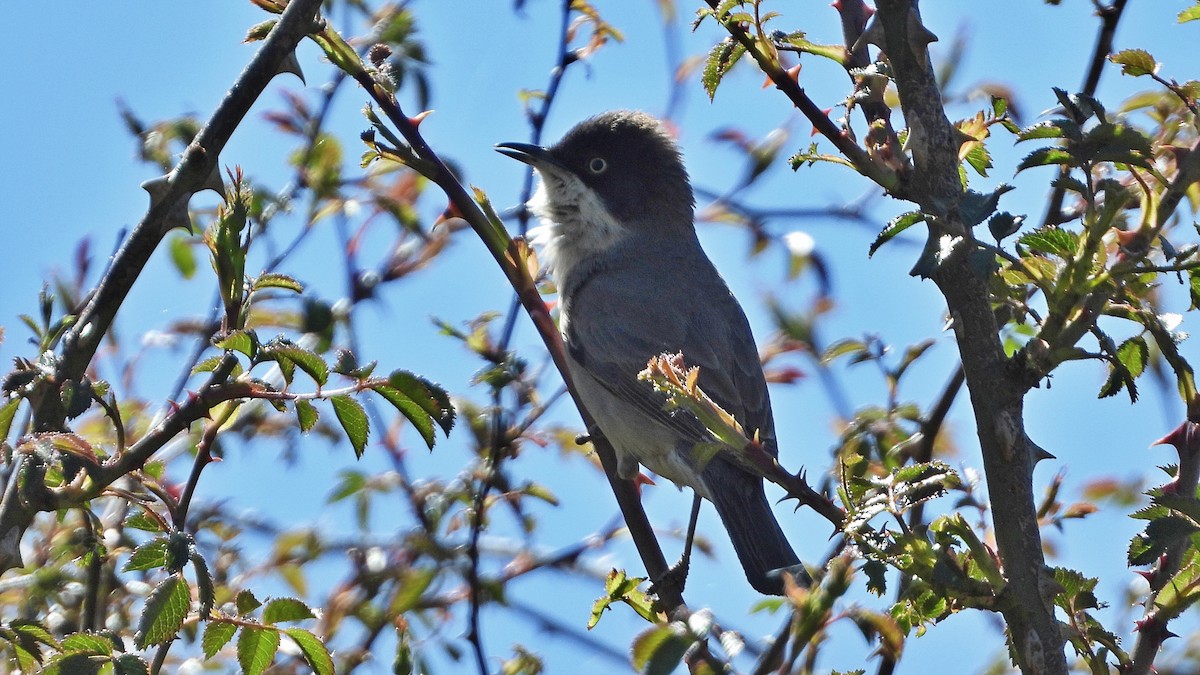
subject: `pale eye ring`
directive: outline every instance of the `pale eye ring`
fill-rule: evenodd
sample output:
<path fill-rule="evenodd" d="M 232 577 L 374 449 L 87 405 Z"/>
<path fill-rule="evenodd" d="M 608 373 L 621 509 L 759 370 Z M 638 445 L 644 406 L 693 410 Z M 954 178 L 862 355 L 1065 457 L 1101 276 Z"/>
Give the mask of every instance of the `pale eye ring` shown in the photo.
<path fill-rule="evenodd" d="M 603 173 L 607 168 L 607 161 L 601 157 L 593 157 L 588 164 L 588 168 L 591 173 L 597 175 Z"/>

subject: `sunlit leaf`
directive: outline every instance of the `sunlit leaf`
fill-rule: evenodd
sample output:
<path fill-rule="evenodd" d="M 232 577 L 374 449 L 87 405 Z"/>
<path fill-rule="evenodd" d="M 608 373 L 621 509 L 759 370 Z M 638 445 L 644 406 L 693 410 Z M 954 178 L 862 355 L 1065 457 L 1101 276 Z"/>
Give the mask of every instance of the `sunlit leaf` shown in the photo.
<path fill-rule="evenodd" d="M 925 220 L 925 215 L 918 211 L 911 211 L 900 215 L 892 219 L 883 230 L 879 233 L 869 249 L 869 256 L 871 256 L 883 245 L 905 230 L 914 225 Z"/>
<path fill-rule="evenodd" d="M 347 395 L 341 395 L 330 398 L 336 417 L 344 430 L 354 449 L 356 456 L 361 457 L 365 449 L 369 433 L 369 421 L 364 408 L 359 402 Z"/>
<path fill-rule="evenodd" d="M 157 585 L 147 598 L 139 622 L 135 640 L 139 649 L 161 644 L 175 637 L 182 626 L 190 607 L 191 598 L 188 585 L 180 575 L 172 574 Z"/>
<path fill-rule="evenodd" d="M 205 657 L 210 659 L 218 653 L 235 635 L 237 628 L 235 624 L 217 621 L 209 621 L 205 628 L 202 639 L 202 646 Z"/>
<path fill-rule="evenodd" d="M 263 609 L 262 620 L 264 624 L 273 624 L 283 622 L 296 621 L 314 618 L 312 610 L 302 601 L 292 598 L 277 598 L 268 601 Z"/>
<path fill-rule="evenodd" d="M 1114 63 L 1122 66 L 1122 74 L 1136 77 L 1153 74 L 1157 72 L 1159 65 L 1151 54 L 1141 49 L 1126 49 L 1107 56 L 1109 60 Z"/>
<path fill-rule="evenodd" d="M 238 662 L 242 670 L 243 675 L 261 675 L 272 662 L 279 645 L 280 637 L 279 632 L 269 629 L 250 626 L 244 626 L 238 636 L 237 647 Z"/>
<path fill-rule="evenodd" d="M 331 675 L 335 672 L 333 660 L 329 651 L 322 641 L 310 632 L 300 628 L 288 628 L 283 631 L 293 640 L 300 649 L 305 660 L 313 670 L 316 675 Z"/>

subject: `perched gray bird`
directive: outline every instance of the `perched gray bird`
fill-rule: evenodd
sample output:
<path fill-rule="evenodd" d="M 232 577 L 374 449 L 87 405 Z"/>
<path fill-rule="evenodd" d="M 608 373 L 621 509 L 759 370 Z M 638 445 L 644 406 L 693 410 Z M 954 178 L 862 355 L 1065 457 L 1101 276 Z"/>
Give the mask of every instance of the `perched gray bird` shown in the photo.
<path fill-rule="evenodd" d="M 806 584 L 809 580 L 775 518 L 764 491 L 763 480 L 717 455 L 702 468 L 692 448 L 713 438 L 691 414 L 664 412 L 664 397 L 637 376 L 652 356 L 682 351 L 686 364 L 700 366 L 699 386 L 773 454 L 778 454 L 767 387 L 751 331 L 742 309 L 699 244 L 694 225 L 692 189 L 677 146 L 657 120 L 641 112 L 620 111 L 601 114 L 577 125 L 557 144 L 547 148 L 521 143 L 500 143 L 498 151 L 535 167 L 542 181 L 528 207 L 547 224 L 544 254 L 557 284 L 560 302 L 560 323 L 571 373 L 582 399 L 618 455 L 620 475 L 630 479 L 639 472 L 639 464 L 714 503 L 752 587 L 765 594 L 782 594 L 782 570 Z"/>

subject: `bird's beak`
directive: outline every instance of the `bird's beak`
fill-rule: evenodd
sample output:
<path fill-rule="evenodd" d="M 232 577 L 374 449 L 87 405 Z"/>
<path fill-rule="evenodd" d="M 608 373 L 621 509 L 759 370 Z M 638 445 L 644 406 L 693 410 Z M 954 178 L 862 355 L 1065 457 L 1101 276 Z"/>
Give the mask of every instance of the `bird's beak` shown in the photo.
<path fill-rule="evenodd" d="M 495 149 L 501 153 L 538 169 L 545 168 L 561 168 L 561 166 L 548 150 L 537 145 L 515 142 L 506 142 L 495 145 Z"/>

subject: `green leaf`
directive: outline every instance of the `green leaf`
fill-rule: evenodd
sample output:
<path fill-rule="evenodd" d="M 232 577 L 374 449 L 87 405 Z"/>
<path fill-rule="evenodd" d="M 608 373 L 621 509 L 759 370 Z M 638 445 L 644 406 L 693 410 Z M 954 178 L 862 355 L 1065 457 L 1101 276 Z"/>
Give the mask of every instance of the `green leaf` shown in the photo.
<path fill-rule="evenodd" d="M 120 654 L 112 662 L 114 675 L 149 675 L 149 666 L 141 657 L 135 654 Z"/>
<path fill-rule="evenodd" d="M 1200 269 L 1193 268 L 1188 271 L 1189 281 L 1190 303 L 1189 310 L 1200 308 Z"/>
<path fill-rule="evenodd" d="M 426 379 L 403 370 L 395 370 L 389 376 L 389 386 L 397 390 L 419 405 L 442 429 L 445 434 L 449 434 L 454 425 L 455 419 L 455 410 L 449 399 L 449 395 L 444 388 Z"/>
<path fill-rule="evenodd" d="M 1178 23 L 1182 23 L 1200 19 L 1200 3 L 1194 6 L 1184 10 L 1179 13 L 1177 19 Z"/>
<path fill-rule="evenodd" d="M 329 398 L 336 416 L 352 445 L 357 457 L 361 457 L 365 449 L 369 433 L 369 420 L 363 407 L 359 402 L 347 395 L 340 395 Z"/>
<path fill-rule="evenodd" d="M 167 563 L 169 540 L 165 537 L 158 537 L 135 548 L 130 558 L 122 568 L 125 572 L 146 570 L 165 567 Z"/>
<path fill-rule="evenodd" d="M 236 624 L 213 620 L 207 623 L 202 639 L 202 647 L 206 659 L 211 659 L 232 639 L 238 629 Z"/>
<path fill-rule="evenodd" d="M 883 245 L 905 230 L 914 225 L 925 220 L 925 215 L 918 211 L 911 211 L 900 215 L 890 221 L 887 225 L 879 234 L 869 248 L 869 257 L 874 255 L 875 252 Z"/>
<path fill-rule="evenodd" d="M 1074 256 L 1077 244 L 1076 235 L 1066 230 L 1053 226 L 1036 229 L 1024 235 L 1018 240 L 1018 244 L 1036 253 L 1054 255 L 1064 259 L 1068 259 Z"/>
<path fill-rule="evenodd" d="M 239 592 L 235 599 L 235 604 L 238 614 L 244 616 L 261 606 L 262 603 L 256 598 L 252 591 L 247 589 Z"/>
<path fill-rule="evenodd" d="M 310 619 L 315 617 L 311 609 L 302 601 L 292 598 L 277 598 L 268 601 L 263 610 L 262 617 L 263 623 L 269 624 Z"/>
<path fill-rule="evenodd" d="M 710 51 L 701 75 L 701 82 L 711 101 L 715 98 L 715 93 L 725 74 L 732 68 L 745 52 L 745 47 L 731 38 L 727 38 L 713 47 Z"/>
<path fill-rule="evenodd" d="M 80 632 L 70 634 L 64 637 L 61 643 L 61 652 L 74 652 L 98 655 L 112 655 L 116 646 L 113 641 L 111 635 L 95 633 Z"/>
<path fill-rule="evenodd" d="M 644 619 L 652 623 L 659 621 L 658 617 L 648 596 L 637 587 L 646 579 L 637 577 L 630 577 L 622 570 L 613 569 L 609 572 L 605 584 L 605 594 L 595 601 L 587 627 L 589 631 L 597 625 L 604 612 L 608 610 L 612 604 L 619 601 L 625 603 Z"/>
<path fill-rule="evenodd" d="M 1124 341 L 1117 350 L 1117 358 L 1125 367 L 1133 378 L 1139 377 L 1143 372 L 1149 360 L 1149 348 L 1144 338 L 1139 336 Z"/>
<path fill-rule="evenodd" d="M 176 233 L 169 242 L 169 250 L 171 259 L 177 270 L 184 279 L 191 279 L 195 274 L 197 267 L 197 262 L 191 244 L 193 237 Z"/>
<path fill-rule="evenodd" d="M 127 517 L 124 522 L 125 527 L 152 532 L 164 532 L 162 522 L 150 516 L 143 511 L 139 511 Z"/>
<path fill-rule="evenodd" d="M 196 548 L 192 547 L 190 554 L 190 559 L 194 568 L 197 580 L 197 588 L 199 599 L 199 609 L 201 618 L 207 620 L 211 615 L 213 606 L 215 602 L 215 590 L 213 580 L 206 561 Z"/>
<path fill-rule="evenodd" d="M 319 418 L 319 414 L 315 406 L 307 400 L 303 399 L 296 399 L 294 403 L 298 424 L 302 432 L 306 433 L 312 430 L 315 426 Z"/>
<path fill-rule="evenodd" d="M 822 365 L 827 365 L 831 363 L 835 360 L 844 356 L 851 355 L 859 357 L 865 354 L 869 354 L 869 348 L 866 342 L 854 339 L 841 339 L 828 346 L 819 358 Z M 861 359 L 856 358 L 855 363 L 860 362 Z"/>
<path fill-rule="evenodd" d="M 269 288 L 278 288 L 292 291 L 296 293 L 303 293 L 304 287 L 302 283 L 290 276 L 279 273 L 264 273 L 255 279 L 252 285 L 252 290 L 257 291 Z"/>
<path fill-rule="evenodd" d="M 256 358 L 257 344 L 257 339 L 252 331 L 242 330 L 235 330 L 222 338 L 214 341 L 214 345 L 223 350 L 239 352 L 252 359 Z"/>
<path fill-rule="evenodd" d="M 0 440 L 7 438 L 14 418 L 21 401 L 21 398 L 14 398 L 0 407 Z"/>
<path fill-rule="evenodd" d="M 288 628 L 283 631 L 296 643 L 306 661 L 316 675 L 333 675 L 335 671 L 333 662 L 329 651 L 322 641 L 310 632 L 299 628 Z"/>
<path fill-rule="evenodd" d="M 694 642 L 679 623 L 658 625 L 638 635 L 634 640 L 632 647 L 632 658 L 634 667 L 637 671 L 646 675 L 667 675 L 673 673 L 682 660 L 684 655 Z"/>
<path fill-rule="evenodd" d="M 261 353 L 262 358 L 280 361 L 287 360 L 292 362 L 316 381 L 318 385 L 325 385 L 328 379 L 329 367 L 322 357 L 313 352 L 299 347 L 285 345 L 277 346 L 271 343 Z"/>
<path fill-rule="evenodd" d="M 1018 165 L 1016 173 L 1029 168 L 1041 166 L 1056 165 L 1075 166 L 1078 162 L 1069 151 L 1056 147 L 1049 147 L 1036 150 L 1025 157 Z"/>
<path fill-rule="evenodd" d="M 1040 122 L 1020 130 L 1017 134 L 1017 142 L 1043 139 L 1062 138 L 1076 140 L 1082 137 L 1082 129 L 1079 124 L 1064 118 L 1059 118 Z"/>
<path fill-rule="evenodd" d="M 278 19 L 268 19 L 253 26 L 248 30 L 247 34 L 243 40 L 243 43 L 249 43 L 264 40 L 277 23 Z"/>
<path fill-rule="evenodd" d="M 308 36 L 321 47 L 334 65 L 348 74 L 352 76 L 368 72 L 355 50 L 331 27 L 327 27 L 323 30 Z"/>
<path fill-rule="evenodd" d="M 244 675 L 261 675 L 272 662 L 279 645 L 280 634 L 275 630 L 250 626 L 244 626 L 239 634 L 237 646 L 238 661 Z"/>
<path fill-rule="evenodd" d="M 159 584 L 148 596 L 139 621 L 135 642 L 139 649 L 161 644 L 174 638 L 182 626 L 190 608 L 191 599 L 189 587 L 180 575 L 172 574 Z"/>
<path fill-rule="evenodd" d="M 1122 74 L 1137 77 L 1154 74 L 1158 71 L 1159 65 L 1151 54 L 1142 49 L 1126 49 L 1107 56 L 1109 61 L 1122 66 Z"/>
<path fill-rule="evenodd" d="M 796 31 L 778 39 L 776 43 L 781 44 L 785 43 L 804 53 L 809 53 L 827 58 L 836 62 L 840 65 L 845 65 L 848 59 L 847 49 L 841 45 L 826 45 L 814 43 L 807 40 L 803 31 Z M 767 22 L 764 16 L 763 23 Z"/>

